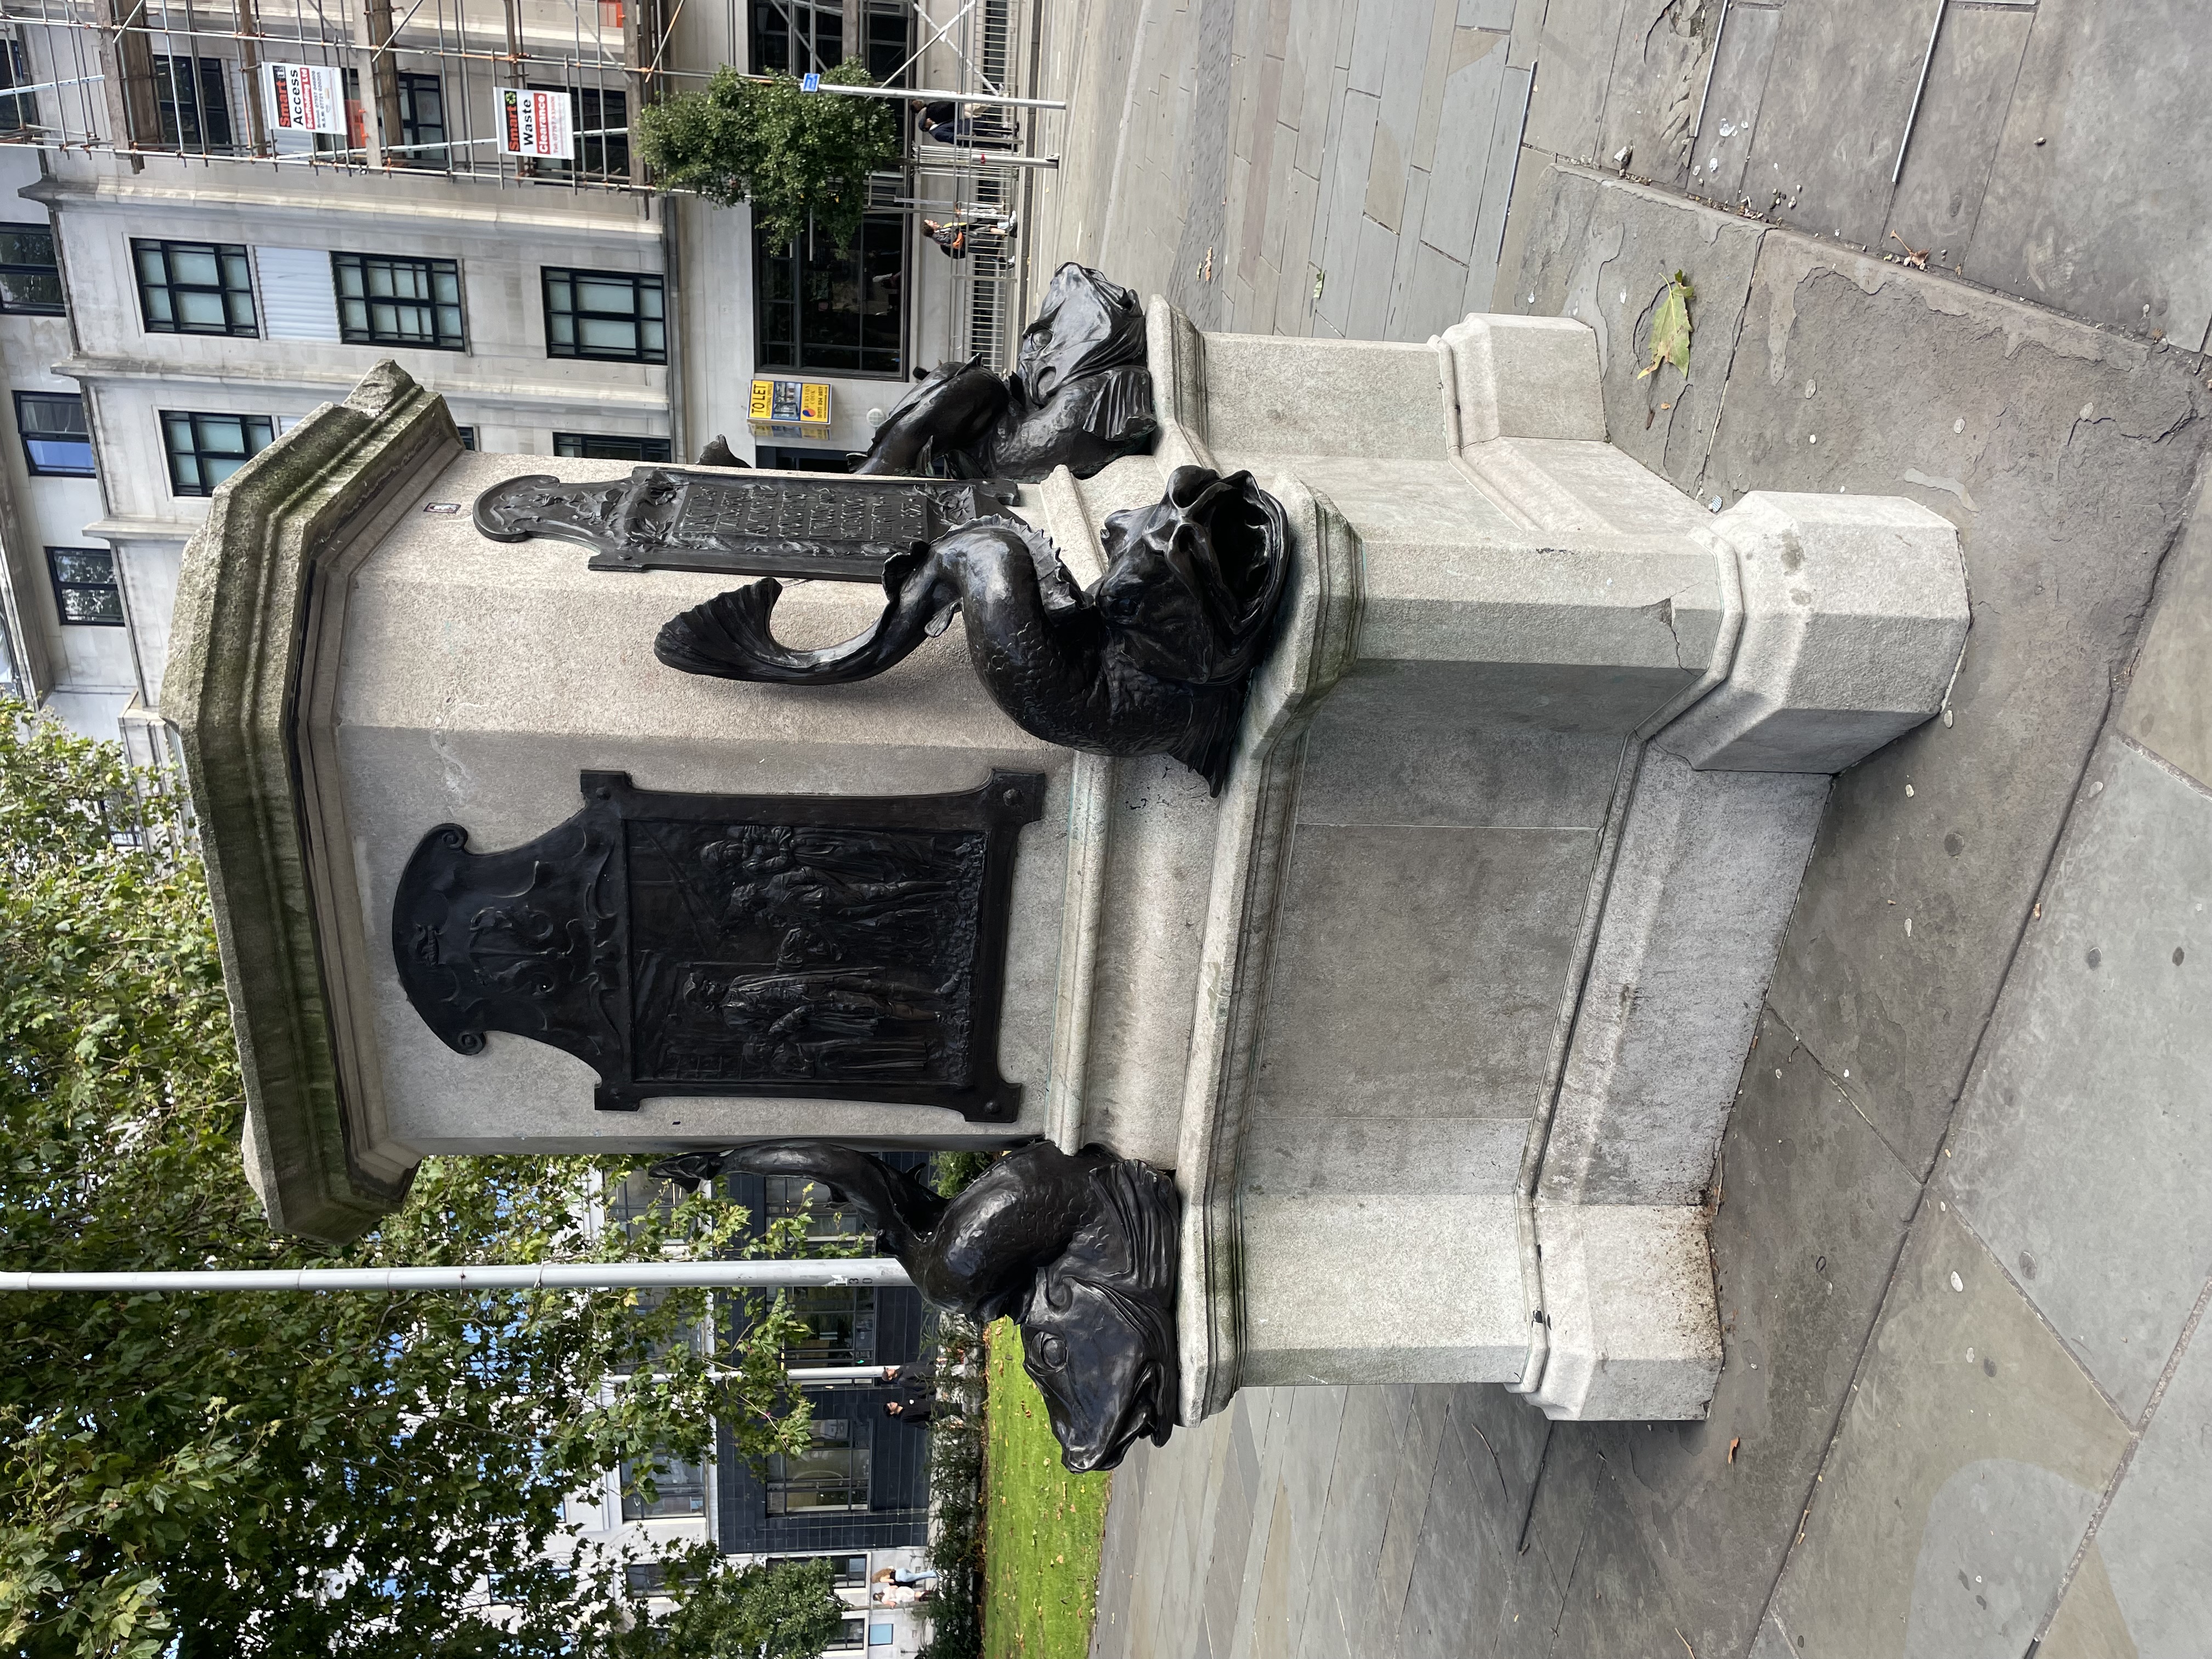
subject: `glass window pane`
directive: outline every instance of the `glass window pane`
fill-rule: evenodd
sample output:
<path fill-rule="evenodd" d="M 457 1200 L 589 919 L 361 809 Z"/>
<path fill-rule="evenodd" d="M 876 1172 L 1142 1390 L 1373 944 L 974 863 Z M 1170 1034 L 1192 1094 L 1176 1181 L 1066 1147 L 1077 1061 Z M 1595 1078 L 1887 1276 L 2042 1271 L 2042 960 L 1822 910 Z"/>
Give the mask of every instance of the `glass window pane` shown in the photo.
<path fill-rule="evenodd" d="M 225 297 L 220 294 L 181 289 L 173 295 L 176 319 L 186 328 L 221 331 L 227 327 L 229 319 Z"/>
<path fill-rule="evenodd" d="M 57 273 L 0 270 L 0 310 L 59 313 L 63 308 L 63 290 Z"/>
<path fill-rule="evenodd" d="M 633 355 L 638 349 L 638 325 L 627 321 L 585 316 L 578 319 L 578 338 L 586 349 L 612 354 Z"/>
<path fill-rule="evenodd" d="M 186 248 L 173 246 L 168 254 L 171 282 L 211 287 L 219 286 L 223 271 L 213 248 Z"/>
<path fill-rule="evenodd" d="M 637 310 L 635 286 L 628 281 L 611 281 L 600 277 L 583 276 L 574 281 L 575 306 L 580 311 L 632 314 Z"/>

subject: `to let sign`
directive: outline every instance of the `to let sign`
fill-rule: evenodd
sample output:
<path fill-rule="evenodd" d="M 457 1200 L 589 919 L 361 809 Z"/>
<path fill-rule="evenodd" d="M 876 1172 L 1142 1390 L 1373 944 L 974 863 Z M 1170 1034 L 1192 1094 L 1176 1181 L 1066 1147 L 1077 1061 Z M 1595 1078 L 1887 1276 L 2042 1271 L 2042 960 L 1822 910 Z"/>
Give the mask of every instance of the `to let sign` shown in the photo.
<path fill-rule="evenodd" d="M 499 137 L 502 154 L 529 158 L 567 161 L 574 158 L 574 136 L 571 99 L 566 90 L 544 90 L 504 88 L 497 89 Z"/>
<path fill-rule="evenodd" d="M 347 112 L 339 69 L 332 66 L 271 64 L 264 66 L 271 125 L 276 130 L 343 136 L 348 132 Z"/>
<path fill-rule="evenodd" d="M 775 431 L 798 428 L 827 429 L 831 419 L 831 388 L 828 384 L 757 377 L 751 383 L 748 422 L 757 430 Z"/>

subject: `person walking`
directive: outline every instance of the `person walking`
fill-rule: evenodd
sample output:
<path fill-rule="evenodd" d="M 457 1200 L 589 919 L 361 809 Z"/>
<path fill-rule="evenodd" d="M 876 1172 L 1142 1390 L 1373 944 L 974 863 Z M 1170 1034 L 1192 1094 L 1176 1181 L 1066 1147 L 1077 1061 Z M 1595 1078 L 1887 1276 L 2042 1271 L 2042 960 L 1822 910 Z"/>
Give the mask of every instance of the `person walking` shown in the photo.
<path fill-rule="evenodd" d="M 1013 239 L 1018 230 L 1018 215 L 1012 213 L 987 218 L 957 218 L 942 222 L 925 218 L 921 222 L 925 234 L 951 258 L 961 259 L 968 257 L 968 236 L 972 231 L 995 235 L 1003 240 Z"/>

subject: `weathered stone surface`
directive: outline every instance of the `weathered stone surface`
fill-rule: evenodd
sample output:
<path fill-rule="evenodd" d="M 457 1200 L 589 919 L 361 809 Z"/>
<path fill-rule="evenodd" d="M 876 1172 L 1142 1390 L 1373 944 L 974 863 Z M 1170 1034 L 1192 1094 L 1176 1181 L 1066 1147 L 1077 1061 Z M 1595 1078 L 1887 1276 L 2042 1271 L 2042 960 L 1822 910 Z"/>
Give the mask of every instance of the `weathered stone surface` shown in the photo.
<path fill-rule="evenodd" d="M 2202 1324 L 2179 1360 L 2097 1532 L 2095 1544 L 2116 1605 L 2136 1647 L 2145 1656 L 2185 1653 L 2201 1645 L 2212 1630 L 2212 1338 Z"/>
<path fill-rule="evenodd" d="M 2127 1430 L 1954 1211 L 1923 1207 L 1904 1255 L 1797 1546 L 1777 1589 L 1774 1614 L 1806 1659 L 2014 1658 L 2027 1647 L 2127 1443 Z"/>
<path fill-rule="evenodd" d="M 1664 750 L 1665 735 L 1642 757 L 1547 1139 L 1540 1191 L 1545 1197 L 1602 1205 L 1702 1204 L 1778 943 L 1802 875 L 1803 861 L 1829 787 L 1826 777 L 1796 773 L 1699 773 Z"/>
<path fill-rule="evenodd" d="M 1924 1167 L 1933 1156 L 2075 783 L 2187 494 L 2196 447 L 2165 436 L 2188 428 L 2208 397 L 2179 359 L 1871 260 L 1850 258 L 1773 231 L 1767 234 L 1705 490 L 1729 498 L 1746 487 L 1917 493 L 1959 526 L 1976 619 L 1944 721 L 1927 723 L 1839 779 L 1768 994 L 1907 1161 Z"/>
<path fill-rule="evenodd" d="M 1728 679 L 1659 734 L 1656 744 L 1705 770 L 1834 774 L 1936 714 L 1960 659 L 1968 623 L 1968 605 L 1953 529 L 1936 514 L 1908 499 L 1758 491 L 1715 519 L 1715 531 L 1736 550 L 1744 621 Z"/>
<path fill-rule="evenodd" d="M 404 1200 L 415 1161 L 369 1146 L 351 1117 L 366 1092 L 359 1071 L 331 1035 L 344 990 L 321 956 L 311 834 L 289 729 L 292 709 L 313 668 L 308 600 L 318 586 L 340 588 L 395 514 L 460 446 L 444 403 L 388 362 L 374 369 L 343 404 L 325 404 L 245 465 L 218 489 L 207 523 L 188 548 L 173 626 L 161 708 L 179 730 L 207 867 L 247 1102 L 243 1147 L 246 1172 L 276 1228 L 341 1242 L 356 1236 Z"/>
<path fill-rule="evenodd" d="M 2045 0 L 2029 37 L 1967 264 L 1966 275 L 2069 312 L 2145 333 L 2156 329 L 2186 349 L 2203 350 L 2212 317 L 2212 264 L 2203 258 L 2203 227 L 2212 221 L 2212 170 L 2202 166 L 2208 40 L 2201 12 L 2186 0 L 2114 10 L 2087 0 Z"/>
<path fill-rule="evenodd" d="M 2032 32 L 2041 27 L 2034 9 L 2017 7 L 1960 8 L 1947 12 L 1942 39 L 1928 68 L 1928 84 L 1886 224 L 1881 252 L 1924 252 L 1932 268 L 1954 267 L 1964 262 L 1983 206 L 1984 189 L 2004 127 L 2022 53 Z"/>
<path fill-rule="evenodd" d="M 1640 1555 L 1698 1654 L 1740 1652 L 1779 1571 L 1846 1395 L 1863 1334 L 1878 1307 L 1920 1189 L 1790 1030 L 1769 1012 L 1763 1016 L 1715 1176 L 1721 1199 L 1711 1233 L 1725 1360 L 1704 1423 L 1589 1425 L 1612 1472 L 1611 1498 L 1633 1522 L 1635 1542 L 1614 1534 L 1615 1547 Z M 1587 1628 L 1604 1637 L 1562 1652 L 1636 1652 L 1671 1634 L 1614 1604 L 1613 1589 L 1585 1613 Z"/>
<path fill-rule="evenodd" d="M 2212 696 L 2207 696 L 2203 666 L 2212 659 L 2212 498 L 2200 489 L 2195 506 L 2161 572 L 2159 602 L 2135 666 L 2119 720 L 2120 731 L 2201 782 L 2212 787 Z"/>
<path fill-rule="evenodd" d="M 2114 1598 L 2100 1548 L 2093 1541 L 2077 1567 L 2036 1650 L 2037 1659 L 2141 1659 L 2142 1652 L 2130 1634 L 2124 1617 Z"/>
<path fill-rule="evenodd" d="M 2059 856 L 2026 936 L 1939 1170 L 1941 1185 L 2086 1367 L 2131 1419 L 2142 1411 L 2212 1267 L 2212 796 L 2122 741 L 2107 740 L 2089 768 Z"/>
<path fill-rule="evenodd" d="M 1526 238 L 1516 287 L 1499 295 L 1501 307 L 1576 318 L 1589 325 L 1599 338 L 1608 435 L 1614 445 L 1683 489 L 1698 492 L 1765 227 L 1705 210 L 1657 191 L 1574 167 L 1537 165 L 1532 157 L 1517 192 L 1516 234 Z M 1658 302 L 1678 270 L 1695 289 L 1690 362 L 1686 378 L 1670 365 L 1640 380 L 1638 372 L 1651 361 L 1648 340 Z"/>
<path fill-rule="evenodd" d="M 1929 36 L 1917 13 L 1908 24 L 1886 0 L 1839 0 L 1839 3 L 1784 9 L 1747 167 L 1747 191 L 1758 191 L 1757 208 L 1766 209 L 1775 185 L 1789 193 L 1773 210 L 1782 223 L 1869 247 L 1883 240 L 1891 192 L 1890 179 Z"/>

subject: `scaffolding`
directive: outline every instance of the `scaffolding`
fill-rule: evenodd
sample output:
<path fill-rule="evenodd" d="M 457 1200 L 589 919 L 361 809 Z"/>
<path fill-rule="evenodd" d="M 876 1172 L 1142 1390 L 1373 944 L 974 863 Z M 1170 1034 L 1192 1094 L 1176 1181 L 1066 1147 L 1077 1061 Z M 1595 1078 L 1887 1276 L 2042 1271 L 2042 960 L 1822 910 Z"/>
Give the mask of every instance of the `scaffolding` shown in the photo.
<path fill-rule="evenodd" d="M 0 142 L 65 154 L 112 153 L 136 168 L 153 155 L 202 162 L 447 178 L 502 185 L 564 185 L 574 191 L 652 191 L 632 130 L 641 108 L 715 72 L 671 61 L 671 34 L 687 0 L 16 0 L 0 7 Z M 817 86 L 823 95 L 988 102 L 990 131 L 1012 135 L 1056 101 L 1021 98 L 1000 70 L 987 81 L 974 67 L 1005 57 L 970 14 L 1004 15 L 1006 0 L 971 0 L 959 15 L 959 82 L 950 88 Z M 505 89 L 567 92 L 572 102 L 572 156 L 559 161 L 505 153 L 497 99 Z M 314 135 L 276 125 L 266 70 L 276 65 L 335 71 L 343 89 L 347 132 Z M 990 182 L 978 199 L 994 199 L 1008 158 L 963 149 L 945 157 L 909 161 L 902 180 L 910 194 L 916 169 L 976 174 Z M 901 82 L 927 47 L 947 37 L 915 5 L 924 42 L 889 82 Z M 784 15 L 817 9 L 803 0 L 772 0 Z"/>

